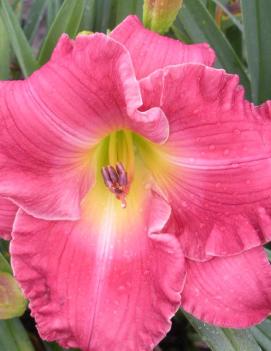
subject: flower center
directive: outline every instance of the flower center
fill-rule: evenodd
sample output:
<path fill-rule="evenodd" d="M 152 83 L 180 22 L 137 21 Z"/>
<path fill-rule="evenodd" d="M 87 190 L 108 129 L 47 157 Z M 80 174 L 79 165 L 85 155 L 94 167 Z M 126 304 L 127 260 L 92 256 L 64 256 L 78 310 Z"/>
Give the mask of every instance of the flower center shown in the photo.
<path fill-rule="evenodd" d="M 114 169 L 114 167 L 110 165 L 108 166 L 102 167 L 102 175 L 106 186 L 116 197 L 116 198 L 120 200 L 122 208 L 126 208 L 127 205 L 126 198 L 129 189 L 128 182 L 128 178 L 127 173 L 122 163 L 118 162 L 115 167 Z"/>
<path fill-rule="evenodd" d="M 96 186 L 100 189 L 101 194 L 105 194 L 105 189 L 113 195 L 119 201 L 122 208 L 134 206 L 136 202 L 139 203 L 139 198 L 147 190 L 151 188 L 156 181 L 162 182 L 163 175 L 168 167 L 163 158 L 158 145 L 152 143 L 141 136 L 126 129 L 122 129 L 113 132 L 108 135 L 99 143 L 96 154 L 97 169 Z"/>
<path fill-rule="evenodd" d="M 133 140 L 132 132 L 128 130 L 117 130 L 109 135 L 104 139 L 102 152 L 100 155 L 100 168 L 103 181 L 108 190 L 115 195 L 116 199 L 120 200 L 122 208 L 126 208 L 127 204 L 126 198 L 129 192 L 131 183 L 133 182 L 135 167 L 135 160 Z"/>

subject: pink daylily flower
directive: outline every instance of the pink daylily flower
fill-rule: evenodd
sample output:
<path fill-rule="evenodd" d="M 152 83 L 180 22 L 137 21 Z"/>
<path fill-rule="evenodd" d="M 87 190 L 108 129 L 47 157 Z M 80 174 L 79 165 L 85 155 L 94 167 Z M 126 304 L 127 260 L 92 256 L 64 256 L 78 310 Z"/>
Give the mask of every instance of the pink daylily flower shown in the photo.
<path fill-rule="evenodd" d="M 213 51 L 205 44 L 187 45 L 145 30 L 135 17 L 130 16 L 108 36 L 101 34 L 78 36 L 74 42 L 65 35 L 61 37 L 50 61 L 25 81 L 0 82 L 0 194 L 20 207 L 13 228 L 11 248 L 12 263 L 16 276 L 29 300 L 41 336 L 48 340 L 55 340 L 65 347 L 79 347 L 85 351 L 123 350 L 128 351 L 150 350 L 163 338 L 170 327 L 170 319 L 180 306 L 204 321 L 225 327 L 246 327 L 259 323 L 271 312 L 271 270 L 262 246 L 271 236 L 270 204 L 271 140 L 270 115 L 266 107 L 257 108 L 245 100 L 237 77 L 210 67 L 214 60 Z"/>

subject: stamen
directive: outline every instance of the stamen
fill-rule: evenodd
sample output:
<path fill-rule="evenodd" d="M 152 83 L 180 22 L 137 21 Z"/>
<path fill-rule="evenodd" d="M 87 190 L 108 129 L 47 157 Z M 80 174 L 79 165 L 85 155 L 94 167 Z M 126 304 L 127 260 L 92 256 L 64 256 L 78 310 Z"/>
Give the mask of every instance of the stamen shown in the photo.
<path fill-rule="evenodd" d="M 126 197 L 128 193 L 128 178 L 127 173 L 122 163 L 118 162 L 115 167 L 114 169 L 114 167 L 110 165 L 104 167 L 103 166 L 101 171 L 105 185 L 116 197 L 118 199 L 121 201 L 121 205 L 122 209 L 127 207 Z"/>

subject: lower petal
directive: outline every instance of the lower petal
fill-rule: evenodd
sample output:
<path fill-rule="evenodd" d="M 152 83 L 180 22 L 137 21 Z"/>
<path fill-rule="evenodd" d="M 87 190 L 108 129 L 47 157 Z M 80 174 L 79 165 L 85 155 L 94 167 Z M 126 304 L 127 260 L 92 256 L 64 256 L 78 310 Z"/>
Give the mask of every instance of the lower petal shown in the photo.
<path fill-rule="evenodd" d="M 91 197 L 85 204 L 83 218 L 77 222 L 49 222 L 35 219 L 21 211 L 17 218 L 11 248 L 12 262 L 16 277 L 30 301 L 30 308 L 36 320 L 39 332 L 44 339 L 58 341 L 63 347 L 79 347 L 85 351 L 107 350 L 130 351 L 139 351 L 150 350 L 163 338 L 170 327 L 170 319 L 180 305 L 180 295 L 185 274 L 183 257 L 178 241 L 172 236 L 161 232 L 170 214 L 170 207 L 155 194 L 149 194 L 149 199 L 141 206 L 130 198 L 126 210 L 121 209 L 119 201 L 110 194 L 103 197 Z"/>
<path fill-rule="evenodd" d="M 182 305 L 186 311 L 194 315 L 205 322 L 217 325 L 221 327 L 240 328 L 246 328 L 259 323 L 267 317 L 271 311 L 271 270 L 270 265 L 262 248 L 255 248 L 239 255 L 223 258 L 214 258 L 206 262 L 201 263 L 187 260 L 187 276 L 185 286 L 182 295 Z"/>
<path fill-rule="evenodd" d="M 2 197 L 0 197 L 0 237 L 6 240 L 10 240 L 11 238 L 11 233 L 15 216 L 18 210 L 18 207 L 9 200 Z"/>

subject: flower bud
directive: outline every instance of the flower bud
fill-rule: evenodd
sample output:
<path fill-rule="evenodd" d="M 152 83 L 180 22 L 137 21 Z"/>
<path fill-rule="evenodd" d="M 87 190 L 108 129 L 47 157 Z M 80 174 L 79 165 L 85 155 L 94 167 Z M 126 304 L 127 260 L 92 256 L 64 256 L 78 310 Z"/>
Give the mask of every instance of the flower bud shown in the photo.
<path fill-rule="evenodd" d="M 183 0 L 145 0 L 143 10 L 143 20 L 145 27 L 146 27 L 154 31 L 162 34 L 168 31 L 170 27 L 174 21 L 183 3 Z"/>

